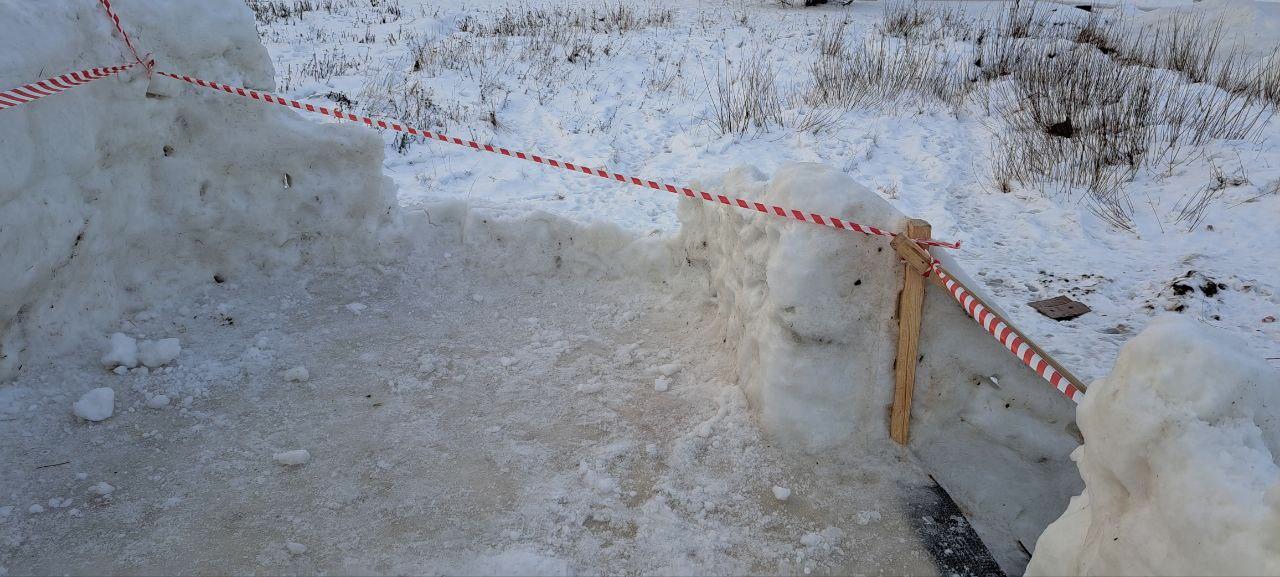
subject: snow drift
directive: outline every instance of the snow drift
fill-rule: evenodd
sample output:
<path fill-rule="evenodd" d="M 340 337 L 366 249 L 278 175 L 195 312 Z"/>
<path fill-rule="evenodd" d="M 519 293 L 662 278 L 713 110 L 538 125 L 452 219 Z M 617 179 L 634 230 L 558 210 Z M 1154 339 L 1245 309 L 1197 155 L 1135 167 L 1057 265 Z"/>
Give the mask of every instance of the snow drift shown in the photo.
<path fill-rule="evenodd" d="M 903 267 L 887 240 L 818 227 L 683 198 L 679 210 L 682 227 L 678 241 L 688 262 L 704 271 L 720 310 L 725 336 L 736 351 L 738 379 L 769 431 L 805 450 L 853 454 L 891 446 L 887 435 L 897 337 L 896 308 Z M 1012 357 L 942 291 L 932 287 L 926 293 L 910 446 L 952 495 L 972 516 L 977 529 L 1007 571 L 1019 571 L 1026 560 L 1017 543 L 1031 544 L 1081 487 L 1068 457 L 1077 444 L 1072 427 L 1073 404 Z M 749 167 L 732 171 L 709 186 L 764 202 L 845 217 L 893 230 L 903 230 L 907 218 L 884 200 L 836 170 L 817 164 L 788 164 L 769 178 Z M 952 270 L 957 270 L 945 251 L 933 251 Z"/>
<path fill-rule="evenodd" d="M 1280 372 L 1248 354 L 1248 346 L 1225 333 L 1179 316 L 1157 320 L 1123 347 L 1111 374 L 1093 384 L 1080 407 L 1077 418 L 1086 443 L 1072 453 L 1087 487 L 1040 538 L 1027 573 L 1049 575 L 1280 574 L 1280 416 Z"/>
<path fill-rule="evenodd" d="M 121 313 L 143 309 L 153 300 L 247 271 L 320 264 L 340 265 L 380 258 L 395 227 L 395 193 L 381 173 L 382 143 L 374 132 L 352 126 L 319 125 L 290 111 L 158 79 L 150 84 L 143 71 L 136 70 L 0 113 L 0 240 L 0 379 L 12 378 L 35 349 L 51 354 L 89 338 L 99 340 Z M 130 0 L 119 13 L 139 49 L 153 53 L 161 68 L 260 89 L 272 89 L 274 73 L 247 6 L 239 0 Z M 86 2 L 4 2 L 0 8 L 7 32 L 0 36 L 0 86 L 12 87 L 55 74 L 132 61 L 98 3 Z"/>

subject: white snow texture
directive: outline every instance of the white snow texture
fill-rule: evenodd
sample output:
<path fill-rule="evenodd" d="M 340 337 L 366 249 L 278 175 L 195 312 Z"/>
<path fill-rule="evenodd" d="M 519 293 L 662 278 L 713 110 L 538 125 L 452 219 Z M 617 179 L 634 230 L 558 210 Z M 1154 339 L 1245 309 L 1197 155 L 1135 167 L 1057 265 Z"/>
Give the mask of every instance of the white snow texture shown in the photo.
<path fill-rule="evenodd" d="M 108 387 L 100 387 L 89 391 L 73 404 L 73 413 L 80 418 L 91 421 L 102 421 L 111 417 L 114 412 L 114 406 L 115 394 L 114 390 Z"/>
<path fill-rule="evenodd" d="M 0 380 L 13 377 L 31 349 L 63 350 L 96 337 L 121 313 L 135 311 L 191 286 L 252 269 L 266 270 L 303 263 L 331 265 L 378 258 L 380 231 L 391 230 L 395 201 L 393 188 L 381 172 L 382 144 L 375 132 L 352 126 L 320 125 L 283 109 L 215 93 L 157 76 L 150 84 L 143 71 L 137 70 L 5 111 L 0 123 L 0 224 Z M 133 0 L 120 13 L 137 45 L 156 54 L 162 69 L 259 89 L 273 88 L 273 67 L 257 36 L 251 12 L 241 0 Z M 130 62 L 131 57 L 97 2 L 11 2 L 5 7 L 6 33 L 0 36 L 0 87 L 18 86 L 54 74 Z M 132 366 L 131 358 L 108 356 L 103 363 Z"/>
<path fill-rule="evenodd" d="M 682 198 L 680 243 L 691 264 L 706 269 L 729 343 L 736 346 L 738 379 L 769 431 L 808 451 L 875 450 L 889 445 L 886 408 L 891 404 L 897 332 L 896 303 L 904 267 L 885 239 L 815 226 L 798 226 L 788 220 Z M 1067 457 L 1078 442 L 1069 430 L 1074 405 L 1008 353 L 937 287 L 926 290 L 910 445 L 944 486 L 973 517 L 974 526 L 1006 568 L 1026 562 L 1016 542 L 1031 543 L 1082 487 Z M 767 204 L 798 206 L 826 215 L 855 215 L 863 222 L 893 230 L 905 228 L 906 217 L 874 193 L 834 169 L 819 164 L 793 163 L 782 166 L 770 179 L 751 167 L 733 170 L 707 189 L 733 191 Z M 968 281 L 944 250 L 932 251 L 961 281 Z"/>
<path fill-rule="evenodd" d="M 1078 422 L 1086 442 L 1073 454 L 1086 485 L 1085 491 L 1073 499 L 1067 511 L 1044 532 L 1037 545 L 1027 574 L 1052 575 L 1211 575 L 1280 574 L 1280 416 L 1280 372 L 1248 354 L 1248 347 L 1229 334 L 1181 317 L 1162 317 L 1123 347 L 1111 375 L 1093 383 L 1078 412 Z"/>

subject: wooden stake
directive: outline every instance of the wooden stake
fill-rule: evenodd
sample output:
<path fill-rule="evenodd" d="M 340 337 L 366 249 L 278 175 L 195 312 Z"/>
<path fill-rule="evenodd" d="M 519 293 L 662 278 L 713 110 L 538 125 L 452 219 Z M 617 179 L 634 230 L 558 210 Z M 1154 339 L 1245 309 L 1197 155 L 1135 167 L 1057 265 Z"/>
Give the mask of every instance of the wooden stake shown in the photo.
<path fill-rule="evenodd" d="M 908 440 L 910 414 L 918 356 L 919 334 L 921 325 L 925 278 L 923 274 L 927 269 L 929 260 L 924 260 L 923 269 L 919 253 L 924 251 L 917 244 L 900 236 L 895 238 L 893 246 L 907 262 L 904 268 L 904 281 L 898 304 L 898 315 L 899 333 L 895 366 L 895 384 L 890 427 L 891 439 L 904 446 Z M 910 239 L 929 239 L 932 232 L 929 222 L 913 218 L 908 223 L 905 236 Z"/>

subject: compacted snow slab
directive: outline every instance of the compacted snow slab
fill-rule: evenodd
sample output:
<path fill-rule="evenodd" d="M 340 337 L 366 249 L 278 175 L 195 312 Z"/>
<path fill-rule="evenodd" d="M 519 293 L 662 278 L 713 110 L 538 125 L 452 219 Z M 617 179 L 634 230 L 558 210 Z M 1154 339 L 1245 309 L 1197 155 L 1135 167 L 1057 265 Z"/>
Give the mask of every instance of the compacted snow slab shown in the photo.
<path fill-rule="evenodd" d="M 12 573 L 602 573 L 934 573 L 938 569 L 917 529 L 924 517 L 911 495 L 930 481 L 911 462 L 869 457 L 855 465 L 784 450 L 765 437 L 733 378 L 725 345 L 712 328 L 715 310 L 685 272 L 660 279 L 583 274 L 572 251 L 545 247 L 600 235 L 533 219 L 501 219 L 470 214 L 470 235 L 504 239 L 522 250 L 493 241 L 438 245 L 418 262 L 360 273 L 231 278 L 150 310 L 135 323 L 140 334 L 182 334 L 183 355 L 172 367 L 120 376 L 101 367 L 102 350 L 48 359 L 4 389 L 0 408 L 0 462 L 1 506 L 14 506 L 0 521 L 0 566 Z M 117 415 L 99 425 L 83 422 L 70 413 L 71 400 L 96 385 L 116 389 Z M 307 462 L 282 466 L 275 455 L 306 449 Z M 70 506 L 29 513 L 28 506 L 56 499 Z M 455 238 L 459 228 L 427 226 L 421 231 Z M 283 373 L 301 365 L 310 379 L 291 382 Z M 515 228 L 549 233 L 550 237 L 510 237 Z M 433 221 L 439 223 L 458 207 L 435 207 Z M 157 410 L 147 403 L 159 393 L 174 400 Z M 786 502 L 774 498 L 775 485 L 791 490 Z M 115 489 L 103 495 L 91 491 L 102 481 Z M 669 379 L 668 391 L 654 390 L 657 378 Z"/>
<path fill-rule="evenodd" d="M 899 447 L 888 438 L 888 410 L 892 403 L 898 323 L 896 317 L 904 267 L 886 238 L 814 226 L 682 197 L 679 209 L 682 225 L 677 241 L 691 267 L 704 273 L 708 296 L 718 303 L 721 334 L 734 355 L 737 380 L 760 413 L 763 425 L 775 438 L 805 452 L 851 457 Z M 1073 421 L 1075 405 L 1018 360 L 966 314 L 944 290 L 930 284 L 924 302 L 909 448 L 969 515 L 977 531 L 1007 572 L 1020 573 L 1038 536 L 1082 487 L 1068 456 L 1079 443 Z M 769 176 L 751 167 L 738 168 L 709 184 L 712 190 L 732 190 L 763 203 L 785 207 L 803 206 L 822 215 L 851 215 L 889 230 L 904 230 L 907 218 L 889 203 L 838 170 L 819 164 L 790 162 Z M 934 249 L 932 254 L 979 295 L 985 292 L 962 272 L 948 250 Z"/>
<path fill-rule="evenodd" d="M 376 133 L 357 127 L 318 124 L 291 111 L 166 80 L 138 68 L 4 111 L 0 116 L 0 366 L 0 381 L 19 375 L 36 352 L 70 353 L 114 322 L 121 313 L 135 311 L 211 280 L 248 271 L 380 261 L 394 248 L 395 189 L 382 173 L 383 148 Z M 257 89 L 273 89 L 273 66 L 256 33 L 252 13 L 242 0 L 130 0 L 116 4 L 123 23 L 142 52 L 153 52 L 162 69 Z M 133 61 L 98 1 L 0 3 L 0 90 L 60 74 Z M 105 356 L 103 363 L 160 366 L 177 353 L 177 342 L 162 340 Z"/>

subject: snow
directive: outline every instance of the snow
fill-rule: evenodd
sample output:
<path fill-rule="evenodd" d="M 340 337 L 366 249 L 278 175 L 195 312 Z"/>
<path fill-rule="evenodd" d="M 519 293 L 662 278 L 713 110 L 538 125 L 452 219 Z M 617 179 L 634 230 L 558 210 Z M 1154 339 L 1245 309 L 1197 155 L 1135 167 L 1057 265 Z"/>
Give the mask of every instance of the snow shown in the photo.
<path fill-rule="evenodd" d="M 255 271 L 286 271 L 298 265 L 378 261 L 390 250 L 394 189 L 381 173 L 382 150 L 377 136 L 355 127 L 321 126 L 284 110 L 219 96 L 158 77 L 151 79 L 139 68 L 32 104 L 5 110 L 0 117 L 0 206 L 0 254 L 0 379 L 12 380 L 36 350 L 51 355 L 72 353 L 105 333 L 125 333 L 153 307 L 187 291 Z M 273 87 L 273 65 L 254 31 L 252 14 L 242 2 L 173 2 L 162 0 L 131 0 L 118 7 L 120 16 L 132 29 L 134 40 L 176 71 L 257 88 Z M 0 35 L 0 87 L 18 86 L 53 74 L 128 62 L 127 52 L 98 3 L 18 3 L 4 4 L 5 33 Z M 133 366 L 129 342 L 114 336 L 103 364 Z M 173 349 L 160 345 L 156 362 Z"/>
<path fill-rule="evenodd" d="M 178 357 L 181 351 L 180 341 L 176 338 L 168 338 L 155 341 L 147 340 L 142 341 L 138 347 L 138 359 L 141 364 L 153 369 L 166 365 Z"/>
<path fill-rule="evenodd" d="M 956 498 L 1008 572 L 1022 570 L 1022 552 L 1084 486 L 1067 456 L 1078 444 L 1071 405 L 1005 353 L 939 291 L 929 290 L 909 451 L 900 451 L 884 437 L 896 323 L 891 316 L 902 269 L 884 242 L 553 171 L 430 141 L 400 148 L 393 138 L 131 72 L 0 116 L 0 363 L 0 462 L 71 462 L 94 477 L 23 466 L 0 469 L 1 500 L 18 507 L 108 487 L 92 505 L 0 524 L 0 563 L 17 573 L 425 573 L 470 574 L 935 573 L 901 493 L 935 476 Z M 271 55 L 256 41 L 249 11 L 237 0 L 130 0 L 117 7 L 136 40 L 170 69 L 317 101 L 349 96 L 360 111 L 388 112 L 386 96 L 422 93 L 427 127 L 597 166 L 845 217 L 897 230 L 908 215 L 928 218 L 941 238 L 965 240 L 963 250 L 938 252 L 972 286 L 1084 378 L 1102 375 L 1122 344 L 1166 308 L 1210 320 L 1247 339 L 1253 357 L 1280 353 L 1277 313 L 1271 185 L 1280 179 L 1280 133 L 1270 124 L 1260 142 L 1212 142 L 1176 172 L 1140 175 L 1128 188 L 1152 208 L 1134 235 L 1106 228 L 1075 198 L 1028 189 L 993 192 L 983 165 L 993 143 L 984 113 L 923 104 L 846 114 L 830 133 L 717 134 L 703 122 L 717 65 L 759 49 L 788 77 L 811 64 L 814 35 L 832 19 L 848 17 L 850 42 L 875 27 L 879 3 L 787 10 L 765 1 L 728 6 L 657 0 L 649 8 L 673 8 L 671 22 L 608 34 L 581 33 L 596 55 L 540 70 L 519 57 L 536 38 L 481 38 L 460 28 L 524 8 L 498 2 L 346 2 L 260 26 Z M 1235 407 L 1192 420 L 1183 412 L 1153 416 L 1248 442 L 1159 446 L 1184 470 L 1138 459 L 1162 476 L 1202 490 L 1199 463 L 1255 464 L 1206 481 L 1255 511 L 1239 532 L 1236 516 L 1189 530 L 1134 520 L 1150 569 L 1159 543 L 1207 532 L 1230 539 L 1267 538 L 1277 495 L 1256 436 Z M 6 6 L 0 49 L 0 87 L 126 58 L 110 24 L 91 3 Z M 1037 550 L 1037 565 L 1133 570 L 1077 532 L 1081 515 L 1120 522 L 1169 498 L 1157 490 L 1125 496 L 1137 504 L 1095 512 L 1088 497 L 1136 477 L 1133 487 L 1160 487 L 1087 446 L 1077 452 L 1088 489 Z M 1163 216 L 1179 193 L 1202 188 L 1210 165 L 1246 171 L 1249 183 L 1226 191 L 1201 231 L 1165 230 Z M 409 52 L 416 42 L 481 43 L 503 41 L 510 55 L 463 70 L 414 68 Z M 1273 10 L 1247 3 L 1202 2 L 1189 9 L 1223 10 L 1258 55 L 1275 39 Z M 122 410 L 103 425 L 69 427 L 65 408 L 82 390 L 109 386 Z M 1096 312 L 1059 324 L 1022 305 L 1061 292 L 1083 298 Z M 323 466 L 286 470 L 264 461 L 307 462 L 300 446 L 324 447 Z M 1141 17 L 1163 18 L 1161 5 L 1187 2 L 1143 0 Z M 1174 285 L 1225 286 L 1216 296 Z M 1091 479 L 1091 466 L 1121 479 Z"/>
<path fill-rule="evenodd" d="M 282 465 L 293 466 L 306 464 L 310 459 L 310 453 L 305 449 L 296 449 L 273 454 L 273 460 Z"/>
<path fill-rule="evenodd" d="M 553 257 L 544 261 L 549 272 L 525 273 L 531 262 L 477 236 L 464 240 L 462 222 L 441 220 L 433 210 L 432 247 L 396 269 L 338 271 L 299 278 L 241 277 L 239 290 L 219 284 L 163 309 L 190 307 L 190 316 L 162 315 L 137 327 L 135 334 L 158 334 L 176 318 L 184 346 L 182 363 L 144 378 L 103 372 L 96 358 L 54 357 L 48 367 L 10 385 L 16 405 L 0 405 L 15 421 L 1 421 L 0 461 L 25 463 L 38 450 L 40 463 L 74 459 L 75 469 L 0 468 L 0 483 L 21 507 L 104 481 L 118 487 L 109 501 L 81 508 L 84 518 L 73 523 L 62 513 L 0 526 L 4 538 L 21 538 L 22 547 L 0 550 L 0 560 L 15 573 L 170 573 L 187 571 L 287 573 L 292 563 L 310 564 L 317 573 L 485 574 L 495 572 L 594 574 L 630 568 L 646 574 L 782 572 L 930 574 L 936 569 L 911 527 L 912 512 L 898 501 L 902 485 L 929 481 L 909 463 L 868 457 L 852 464 L 785 451 L 765 434 L 732 377 L 731 357 L 713 328 L 716 316 L 691 268 L 660 281 L 632 276 L 597 277 L 555 271 Z M 54 402 L 62 382 L 122 382 L 110 431 L 67 425 Z M 186 411 L 125 410 L 158 393 L 189 400 Z M 835 526 L 848 534 L 841 547 L 803 547 L 800 537 Z M 681 385 L 661 394 L 652 390 L 653 367 L 678 363 Z M 276 451 L 309 448 L 313 461 L 292 470 L 270 460 Z M 279 373 L 291 366 L 321 367 L 306 383 L 284 387 Z M 397 313 L 352 315 L 342 307 L 363 290 L 371 310 Z M 848 511 L 883 510 L 882 524 L 859 527 Z M 263 357 L 241 358 L 259 333 L 271 336 Z M 524 243 L 531 253 L 555 254 L 556 236 Z M 588 234 L 571 223 L 550 221 L 564 239 Z M 216 310 L 225 302 L 238 312 L 236 325 L 223 325 Z M 478 287 L 503 309 L 469 306 Z M 769 491 L 777 483 L 794 490 L 790 501 L 779 505 Z M 496 360 L 504 355 L 523 359 L 520 371 L 504 370 Z M 418 371 L 424 354 L 438 361 L 428 377 Z M 306 544 L 305 556 L 290 556 L 285 542 Z M 578 383 L 600 383 L 596 394 L 578 393 Z M 377 364 L 357 362 L 370 350 L 380 353 Z M 163 500 L 180 494 L 181 505 L 165 509 Z M 617 323 L 622 311 L 638 311 L 625 325 Z M 175 546 L 193 553 L 173 561 Z M 100 558 L 67 553 L 99 550 Z M 456 257 L 440 258 L 442 245 Z"/>
<path fill-rule="evenodd" d="M 882 515 L 877 511 L 865 511 L 858 511 L 855 516 L 855 522 L 859 525 L 866 525 L 871 523 L 880 521 Z"/>
<path fill-rule="evenodd" d="M 678 207 L 682 225 L 677 244 L 690 266 L 706 275 L 706 294 L 718 304 L 721 338 L 733 349 L 738 382 L 758 412 L 763 426 L 779 441 L 800 450 L 857 459 L 890 445 L 884 411 L 891 404 L 897 325 L 894 317 L 903 267 L 884 239 L 815 227 L 797 227 L 787 221 L 684 198 Z M 1031 543 L 1082 487 L 1067 456 L 1078 443 L 1070 428 L 1074 405 L 1015 359 L 940 290 L 926 292 L 910 439 L 910 447 L 970 516 L 974 527 L 1004 566 L 1018 568 L 1025 561 L 1017 542 Z M 855 214 L 901 229 L 907 219 L 884 200 L 840 172 L 821 165 L 798 163 L 785 165 L 771 176 L 747 166 L 705 183 L 780 206 L 805 206 L 823 214 Z M 963 276 L 951 256 L 938 252 L 936 257 L 970 287 L 982 286 Z M 991 470 L 1017 471 L 992 479 Z"/>
<path fill-rule="evenodd" d="M 772 489 L 772 493 L 775 499 L 779 501 L 787 501 L 791 494 L 791 489 L 775 485 Z"/>
<path fill-rule="evenodd" d="M 310 373 L 306 367 L 298 366 L 286 370 L 282 373 L 282 377 L 287 381 L 292 382 L 307 382 L 310 378 Z"/>
<path fill-rule="evenodd" d="M 1159 319 L 1123 347 L 1111 374 L 1094 382 L 1079 410 L 1078 421 L 1086 442 L 1072 454 L 1087 487 L 1040 537 L 1027 573 L 1040 575 L 1157 574 L 1276 574 L 1280 569 L 1280 420 L 1274 409 L 1280 406 L 1280 371 L 1250 354 L 1246 345 L 1225 331 L 1173 315 Z"/>
<path fill-rule="evenodd" d="M 115 391 L 109 387 L 99 387 L 86 392 L 73 405 L 72 410 L 76 416 L 89 421 L 102 421 L 111 417 L 114 411 Z"/>
<path fill-rule="evenodd" d="M 101 361 L 104 366 L 120 371 L 122 367 L 126 369 L 136 367 L 138 363 L 138 346 L 136 340 L 122 333 L 117 332 L 112 334 L 109 339 L 109 347 L 106 353 L 102 356 Z"/>
<path fill-rule="evenodd" d="M 103 497 L 110 495 L 115 491 L 115 487 L 104 481 L 95 484 L 89 487 L 88 491 L 93 494 Z"/>
<path fill-rule="evenodd" d="M 1274 260 L 1272 251 L 1240 251 L 1240 243 L 1276 245 L 1268 219 L 1280 197 L 1266 192 L 1280 181 L 1280 122 L 1269 123 L 1257 141 L 1213 142 L 1174 170 L 1141 175 L 1127 187 L 1138 209 L 1139 234 L 1117 231 L 1100 222 L 1078 195 L 1031 187 L 1005 192 L 995 190 L 989 168 L 996 143 L 987 111 L 908 102 L 886 109 L 845 111 L 837 128 L 819 134 L 784 128 L 764 134 L 722 135 L 706 126 L 717 68 L 760 50 L 780 72 L 779 86 L 804 83 L 815 56 L 814 39 L 823 26 L 847 18 L 846 43 L 853 45 L 880 23 L 884 3 L 834 3 L 807 9 L 782 8 L 772 1 L 735 4 L 730 19 L 723 5 L 656 0 L 635 9 L 673 9 L 673 22 L 612 35 L 586 34 L 598 49 L 593 59 L 571 66 L 524 59 L 538 40 L 520 36 L 487 38 L 459 29 L 462 22 L 492 22 L 514 7 L 502 1 L 432 2 L 405 0 L 397 18 L 363 3 L 260 26 L 276 64 L 280 83 L 288 95 L 320 101 L 346 94 L 362 109 L 383 113 L 395 111 L 393 96 L 418 91 L 432 102 L 431 113 L 407 116 L 460 136 L 678 184 L 709 179 L 744 164 L 770 174 L 787 162 L 820 162 L 844 172 L 907 215 L 930 220 L 937 236 L 966 243 L 952 255 L 1020 327 L 1086 380 L 1103 375 L 1121 345 L 1160 313 L 1174 277 L 1195 269 L 1231 287 L 1217 298 L 1196 294 L 1180 299 L 1188 312 L 1242 334 L 1264 334 L 1250 343 L 1266 357 L 1280 356 L 1280 326 L 1259 326 L 1259 319 L 1276 314 L 1277 266 L 1258 266 L 1253 257 Z M 403 205 L 417 208 L 450 200 L 506 213 L 546 212 L 582 223 L 611 223 L 635 235 L 670 234 L 678 228 L 672 195 L 580 177 L 437 143 L 416 143 L 402 151 L 387 133 L 387 172 L 398 184 Z M 1243 46 L 1251 56 L 1268 56 L 1280 40 L 1280 4 L 1233 1 L 1142 0 L 1125 17 L 1154 22 L 1192 9 L 1226 17 L 1225 47 Z M 1186 193 L 1206 187 L 1212 166 L 1245 173 L 1250 183 L 1225 190 L 1203 226 L 1190 232 L 1169 222 L 1169 211 Z M 516 60 L 494 59 L 468 66 L 414 68 L 411 41 L 437 49 L 498 44 Z M 1065 293 L 1091 306 L 1095 312 L 1061 324 L 1041 316 L 1024 304 Z M 1007 2 L 924 3 L 992 18 Z M 1067 4 L 1053 6 L 1059 19 L 1088 16 Z M 594 3 L 573 0 L 553 6 L 590 10 Z M 339 62 L 332 70 L 314 72 L 315 60 Z M 499 126 L 473 121 L 493 109 Z M 372 41 L 357 41 L 348 30 L 372 33 Z"/>
<path fill-rule="evenodd" d="M 167 395 L 162 394 L 158 394 L 147 399 L 146 403 L 147 407 L 154 409 L 160 409 L 168 406 L 171 400 Z"/>

